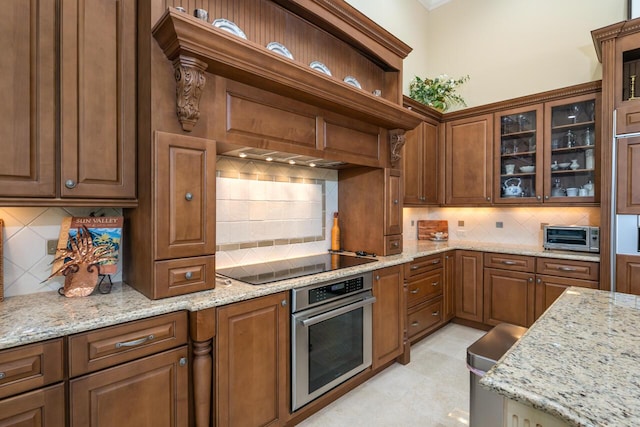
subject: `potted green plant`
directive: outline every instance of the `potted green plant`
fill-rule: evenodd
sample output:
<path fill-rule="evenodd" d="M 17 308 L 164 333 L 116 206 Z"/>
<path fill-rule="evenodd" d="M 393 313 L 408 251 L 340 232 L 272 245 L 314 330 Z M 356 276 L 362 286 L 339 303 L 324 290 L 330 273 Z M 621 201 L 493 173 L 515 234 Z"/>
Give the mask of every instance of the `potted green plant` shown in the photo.
<path fill-rule="evenodd" d="M 459 105 L 466 106 L 464 99 L 459 95 L 455 93 L 457 87 L 470 79 L 468 75 L 455 79 L 450 78 L 445 74 L 432 78 L 421 78 L 417 76 L 411 81 L 409 86 L 410 92 L 409 97 L 421 103 L 434 108 L 443 112 L 455 105 Z"/>

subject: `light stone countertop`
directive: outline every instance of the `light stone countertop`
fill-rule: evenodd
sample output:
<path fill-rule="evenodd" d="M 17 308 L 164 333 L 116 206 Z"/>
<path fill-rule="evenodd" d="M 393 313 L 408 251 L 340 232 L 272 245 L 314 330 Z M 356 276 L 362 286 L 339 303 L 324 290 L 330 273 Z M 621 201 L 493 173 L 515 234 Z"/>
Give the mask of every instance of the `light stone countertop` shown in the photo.
<path fill-rule="evenodd" d="M 532 246 L 510 245 L 455 241 L 451 242 L 405 241 L 403 254 L 378 258 L 377 262 L 324 273 L 285 280 L 261 286 L 255 286 L 233 280 L 228 285 L 217 279 L 215 289 L 186 295 L 158 300 L 150 300 L 124 283 L 115 283 L 111 293 L 104 295 L 96 292 L 89 297 L 79 298 L 65 298 L 54 292 L 47 292 L 11 297 L 0 303 L 0 349 L 8 348 L 86 331 L 181 310 L 197 311 L 334 279 L 412 261 L 415 258 L 457 249 L 461 249 L 519 254 L 533 256 L 551 256 L 549 252 Z M 572 253 L 552 253 L 555 258 L 599 261 L 598 255 Z"/>
<path fill-rule="evenodd" d="M 509 398 L 550 414 L 574 426 L 640 426 L 640 296 L 573 287 L 566 290 L 481 380 L 480 384 Z"/>

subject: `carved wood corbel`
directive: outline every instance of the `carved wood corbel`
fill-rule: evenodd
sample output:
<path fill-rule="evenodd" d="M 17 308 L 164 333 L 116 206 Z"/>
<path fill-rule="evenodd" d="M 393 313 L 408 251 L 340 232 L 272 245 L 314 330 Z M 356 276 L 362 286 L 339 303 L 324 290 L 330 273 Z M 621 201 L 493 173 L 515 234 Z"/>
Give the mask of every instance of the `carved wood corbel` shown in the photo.
<path fill-rule="evenodd" d="M 392 164 L 398 162 L 402 157 L 400 152 L 405 143 L 405 129 L 394 129 L 389 131 L 390 149 L 390 160 Z"/>
<path fill-rule="evenodd" d="M 199 105 L 201 94 L 206 82 L 205 71 L 208 65 L 202 61 L 194 58 L 181 55 L 173 61 L 176 84 L 176 113 L 184 131 L 191 132 L 200 116 Z"/>

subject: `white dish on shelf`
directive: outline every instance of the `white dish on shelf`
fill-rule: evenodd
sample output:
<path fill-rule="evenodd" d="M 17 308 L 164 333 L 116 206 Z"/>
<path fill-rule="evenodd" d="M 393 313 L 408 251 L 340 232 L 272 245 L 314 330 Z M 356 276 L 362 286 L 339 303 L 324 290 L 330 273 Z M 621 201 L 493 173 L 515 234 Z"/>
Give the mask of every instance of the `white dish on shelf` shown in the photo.
<path fill-rule="evenodd" d="M 277 42 L 271 42 L 265 47 L 269 50 L 279 54 L 283 56 L 293 60 L 293 56 L 288 50 L 285 46 Z"/>
<path fill-rule="evenodd" d="M 571 163 L 569 162 L 558 163 L 559 168 L 564 170 L 568 169 Z"/>
<path fill-rule="evenodd" d="M 353 86 L 359 89 L 363 89 L 362 88 L 360 84 L 356 78 L 352 76 L 347 76 L 344 78 L 344 82 Z"/>
<path fill-rule="evenodd" d="M 309 64 L 312 69 L 319 71 L 329 76 L 332 76 L 332 74 L 328 67 L 322 63 L 318 61 L 313 61 Z"/>
<path fill-rule="evenodd" d="M 535 171 L 535 166 L 531 165 L 527 165 L 529 166 L 522 166 L 518 169 L 522 172 L 525 173 L 531 173 Z"/>
<path fill-rule="evenodd" d="M 233 34 L 246 40 L 247 38 L 245 34 L 236 24 L 226 19 L 220 18 L 213 21 L 212 24 L 215 27 L 226 31 Z"/>

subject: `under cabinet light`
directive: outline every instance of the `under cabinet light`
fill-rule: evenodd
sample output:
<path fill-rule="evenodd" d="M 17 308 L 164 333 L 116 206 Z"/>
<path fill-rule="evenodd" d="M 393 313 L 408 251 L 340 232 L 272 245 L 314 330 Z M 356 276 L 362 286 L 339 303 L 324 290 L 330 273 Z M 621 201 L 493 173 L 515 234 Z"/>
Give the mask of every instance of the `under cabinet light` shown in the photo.
<path fill-rule="evenodd" d="M 242 152 L 240 154 L 239 152 L 239 157 L 242 158 L 248 157 L 246 156 L 248 155 Z"/>

